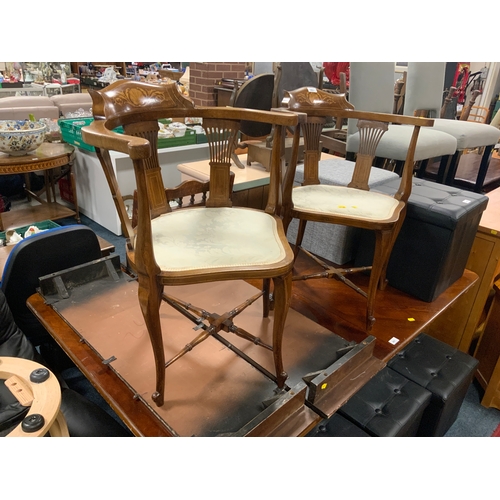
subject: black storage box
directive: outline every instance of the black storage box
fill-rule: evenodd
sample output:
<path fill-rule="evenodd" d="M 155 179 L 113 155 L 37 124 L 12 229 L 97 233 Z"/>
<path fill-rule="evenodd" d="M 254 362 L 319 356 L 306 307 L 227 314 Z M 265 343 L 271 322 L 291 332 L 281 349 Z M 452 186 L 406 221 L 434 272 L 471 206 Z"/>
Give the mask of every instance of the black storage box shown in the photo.
<path fill-rule="evenodd" d="M 378 437 L 416 437 L 423 414 L 431 399 L 431 393 L 427 390 L 386 366 L 371 379 L 338 410 L 339 414 L 354 423 L 371 436 Z"/>
<path fill-rule="evenodd" d="M 315 426 L 315 428 L 308 433 L 305 437 L 371 437 L 369 434 L 355 424 L 338 413 L 334 413 L 330 418 L 324 420 Z"/>
<path fill-rule="evenodd" d="M 390 286 L 428 302 L 432 302 L 446 289 L 462 276 L 472 247 L 482 214 L 487 205 L 488 198 L 484 195 L 420 179 L 414 178 L 412 190 L 408 203 L 406 217 L 393 249 L 387 271 L 387 277 Z M 374 235 L 372 231 L 362 230 L 355 258 L 355 265 L 363 266 L 370 265 L 373 259 Z M 376 187 L 374 190 L 392 195 L 398 190 L 399 179 Z"/>
<path fill-rule="evenodd" d="M 468 389 L 472 382 L 479 360 L 424 333 L 421 334 L 390 360 L 387 366 L 401 375 L 426 389 L 432 394 L 431 400 L 422 417 L 417 436 L 428 437 L 441 437 L 445 435 L 455 421 L 466 395 Z"/>

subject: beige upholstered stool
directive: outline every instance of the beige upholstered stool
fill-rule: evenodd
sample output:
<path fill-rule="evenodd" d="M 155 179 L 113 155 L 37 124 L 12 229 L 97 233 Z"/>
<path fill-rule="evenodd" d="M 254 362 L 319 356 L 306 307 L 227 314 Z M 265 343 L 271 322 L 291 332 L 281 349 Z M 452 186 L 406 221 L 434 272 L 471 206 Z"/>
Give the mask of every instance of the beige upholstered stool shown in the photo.
<path fill-rule="evenodd" d="M 449 167 L 445 169 L 442 162 L 439 169 L 438 176 L 438 182 L 453 185 L 454 180 L 458 172 L 460 158 L 464 151 L 468 149 L 484 148 L 480 165 L 473 189 L 476 192 L 481 192 L 488 168 L 490 154 L 493 148 L 500 140 L 500 130 L 492 125 L 459 120 L 441 119 L 435 119 L 434 125 L 433 129 L 446 133 L 454 137 L 457 141 L 457 146 Z"/>

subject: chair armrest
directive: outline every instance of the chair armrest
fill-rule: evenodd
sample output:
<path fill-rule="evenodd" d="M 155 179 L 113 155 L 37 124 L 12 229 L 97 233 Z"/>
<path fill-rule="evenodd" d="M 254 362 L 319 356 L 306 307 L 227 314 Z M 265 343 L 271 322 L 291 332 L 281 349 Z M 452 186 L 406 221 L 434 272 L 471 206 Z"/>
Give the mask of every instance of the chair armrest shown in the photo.
<path fill-rule="evenodd" d="M 82 129 L 82 138 L 87 144 L 104 149 L 118 151 L 129 155 L 132 160 L 137 159 L 144 159 L 151 156 L 151 146 L 148 140 L 141 138 L 118 133 L 107 129 L 105 126 L 105 121 L 99 120 L 95 120 L 90 124 Z"/>

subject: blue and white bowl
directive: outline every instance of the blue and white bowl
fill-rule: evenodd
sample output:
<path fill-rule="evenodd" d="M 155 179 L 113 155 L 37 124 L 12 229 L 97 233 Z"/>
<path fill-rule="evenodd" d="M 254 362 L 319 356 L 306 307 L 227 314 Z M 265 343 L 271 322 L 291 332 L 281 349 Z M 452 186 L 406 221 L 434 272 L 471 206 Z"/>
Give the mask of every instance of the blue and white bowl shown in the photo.
<path fill-rule="evenodd" d="M 21 156 L 31 153 L 37 149 L 44 141 L 47 130 L 47 126 L 41 122 L 35 122 L 27 120 L 5 120 L 0 122 L 0 151 L 13 156 Z"/>

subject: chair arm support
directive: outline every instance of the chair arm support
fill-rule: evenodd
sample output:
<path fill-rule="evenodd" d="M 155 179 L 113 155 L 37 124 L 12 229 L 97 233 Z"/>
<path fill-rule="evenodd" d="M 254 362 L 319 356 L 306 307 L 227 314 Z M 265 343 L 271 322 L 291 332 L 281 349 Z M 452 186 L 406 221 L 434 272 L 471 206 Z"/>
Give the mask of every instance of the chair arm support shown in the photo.
<path fill-rule="evenodd" d="M 118 151 L 129 155 L 132 160 L 137 159 L 144 159 L 151 156 L 151 147 L 148 140 L 141 138 L 118 133 L 108 129 L 105 126 L 105 121 L 95 120 L 90 124 L 82 129 L 82 138 L 88 144 L 101 148 Z"/>

